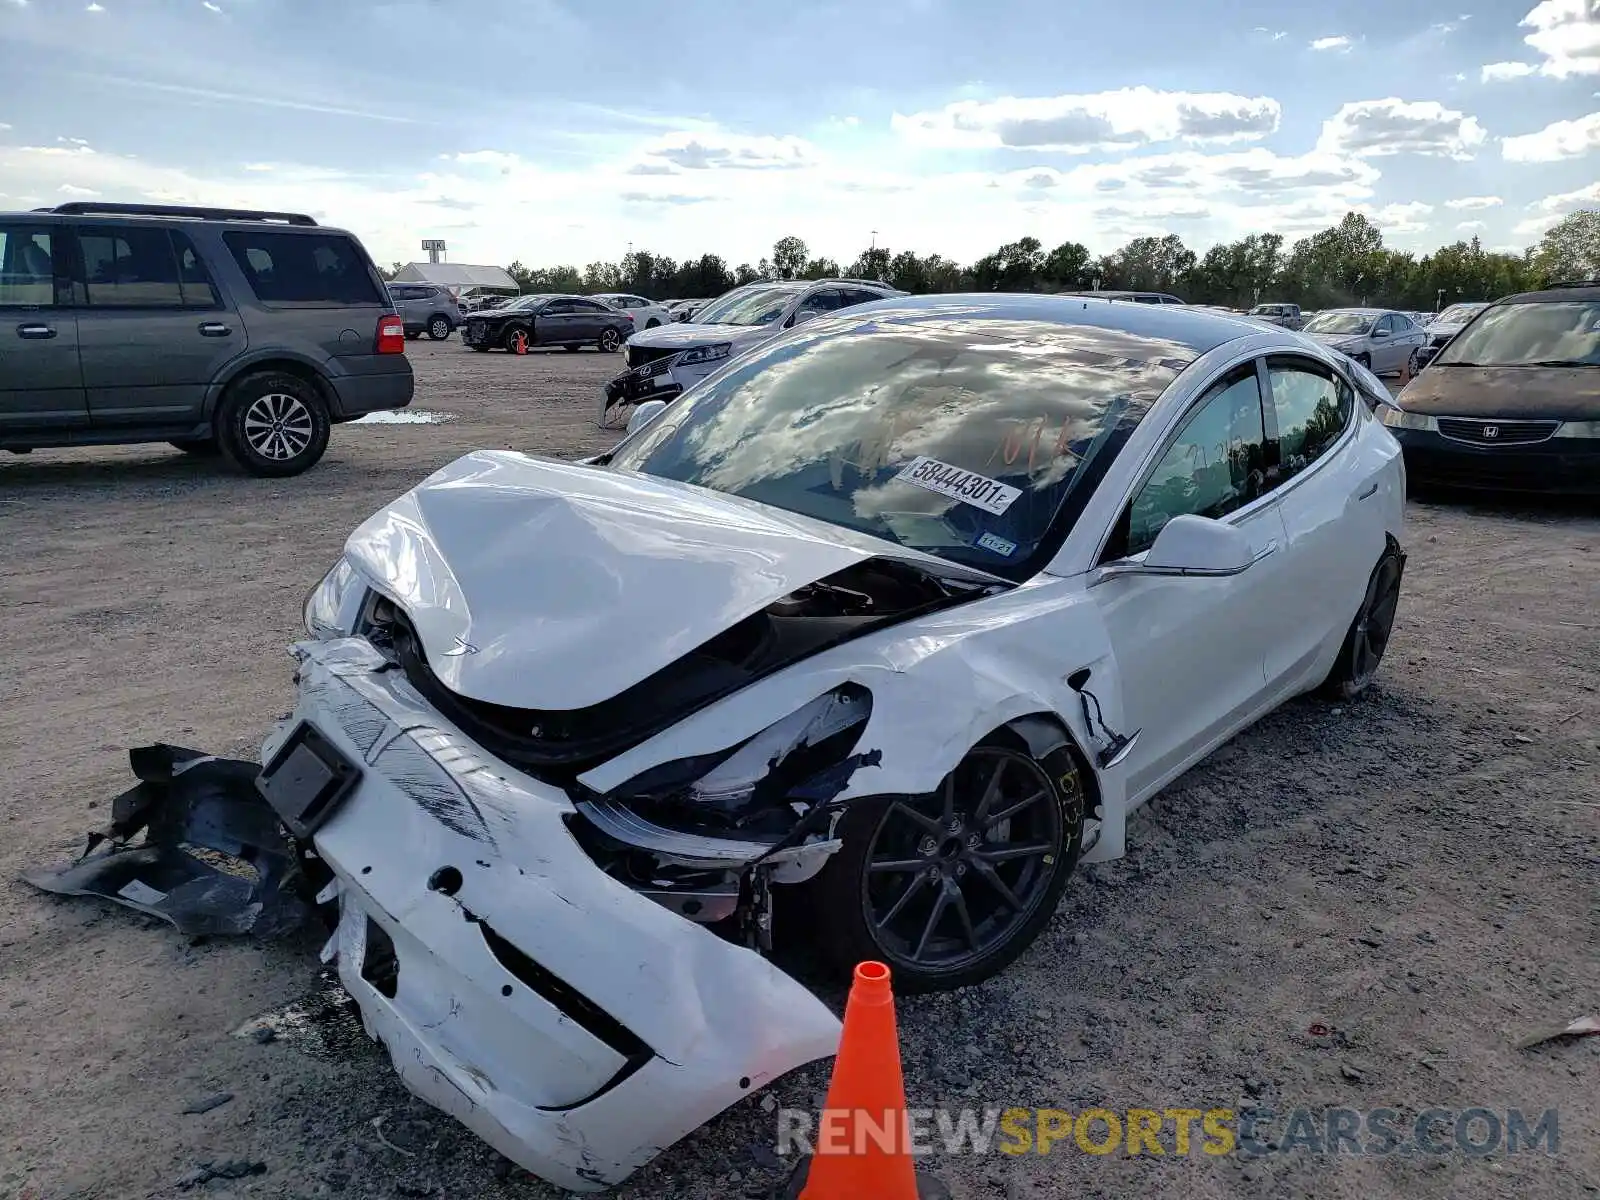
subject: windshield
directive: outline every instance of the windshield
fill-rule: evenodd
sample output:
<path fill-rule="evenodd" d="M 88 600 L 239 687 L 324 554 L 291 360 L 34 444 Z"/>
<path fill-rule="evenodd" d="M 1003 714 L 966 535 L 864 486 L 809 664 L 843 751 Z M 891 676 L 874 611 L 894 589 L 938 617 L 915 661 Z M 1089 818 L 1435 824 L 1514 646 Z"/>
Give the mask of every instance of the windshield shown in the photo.
<path fill-rule="evenodd" d="M 524 310 L 541 304 L 550 297 L 544 295 L 523 295 L 499 307 L 506 310 Z"/>
<path fill-rule="evenodd" d="M 611 465 L 747 498 L 1021 581 L 1042 568 L 1125 440 L 1154 400 L 1193 356 L 1186 346 L 1120 331 L 1008 319 L 942 320 L 785 339 L 691 393 L 638 437 L 620 446 Z"/>
<path fill-rule="evenodd" d="M 1364 334 L 1371 329 L 1373 322 L 1371 317 L 1356 312 L 1331 312 L 1319 314 L 1305 323 L 1303 333 L 1355 334 Z"/>
<path fill-rule="evenodd" d="M 1600 366 L 1600 300 L 1592 301 L 1508 303 L 1493 306 L 1452 340 L 1435 361 L 1442 365 L 1520 366 L 1555 364 Z"/>
<path fill-rule="evenodd" d="M 728 293 L 696 313 L 696 323 L 748 326 L 758 326 L 770 324 L 779 318 L 797 293 L 797 288 L 766 288 L 743 289 Z"/>
<path fill-rule="evenodd" d="M 1465 324 L 1476 313 L 1488 305 L 1485 304 L 1457 304 L 1446 309 L 1433 319 L 1438 323 L 1443 324 Z"/>

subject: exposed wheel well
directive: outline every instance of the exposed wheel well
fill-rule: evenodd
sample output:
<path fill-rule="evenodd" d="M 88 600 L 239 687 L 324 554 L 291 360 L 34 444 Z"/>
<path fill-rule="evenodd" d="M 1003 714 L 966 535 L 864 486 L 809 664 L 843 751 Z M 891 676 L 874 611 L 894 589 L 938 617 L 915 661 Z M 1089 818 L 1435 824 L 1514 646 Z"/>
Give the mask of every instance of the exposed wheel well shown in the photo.
<path fill-rule="evenodd" d="M 273 372 L 290 374 L 306 382 L 315 389 L 328 409 L 332 422 L 337 423 L 344 419 L 339 415 L 337 398 L 329 381 L 316 369 L 296 360 L 280 359 L 269 359 L 244 365 L 230 375 L 218 394 L 218 406 L 213 407 L 211 415 L 214 416 L 221 399 L 241 380 L 255 374 Z"/>
<path fill-rule="evenodd" d="M 1084 794 L 1086 817 L 1100 814 L 1101 796 L 1098 781 L 1089 759 L 1072 731 L 1056 713 L 1045 711 L 1012 719 L 981 740 L 988 741 L 998 740 L 1011 742 L 1042 762 L 1051 754 L 1064 750 L 1072 756 Z"/>

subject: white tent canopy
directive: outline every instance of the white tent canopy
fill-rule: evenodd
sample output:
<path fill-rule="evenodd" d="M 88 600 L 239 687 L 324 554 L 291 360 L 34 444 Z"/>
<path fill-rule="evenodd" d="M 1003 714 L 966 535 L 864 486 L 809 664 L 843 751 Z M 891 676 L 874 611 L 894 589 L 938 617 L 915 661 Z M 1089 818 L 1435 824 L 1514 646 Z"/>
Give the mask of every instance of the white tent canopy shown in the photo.
<path fill-rule="evenodd" d="M 478 289 L 519 292 L 518 284 L 502 267 L 448 263 L 412 262 L 400 268 L 393 277 L 392 282 L 407 283 L 425 283 L 457 290 Z"/>

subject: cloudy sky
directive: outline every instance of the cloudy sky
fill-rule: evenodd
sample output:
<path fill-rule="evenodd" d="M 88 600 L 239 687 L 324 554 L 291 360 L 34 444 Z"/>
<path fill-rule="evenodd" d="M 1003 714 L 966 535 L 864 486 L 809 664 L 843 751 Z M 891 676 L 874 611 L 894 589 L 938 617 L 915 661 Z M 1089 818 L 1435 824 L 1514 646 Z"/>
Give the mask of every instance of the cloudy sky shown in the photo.
<path fill-rule="evenodd" d="M 1488 246 L 1524 246 L 1563 213 L 1600 203 L 1600 0 L 1357 0 L 1299 4 L 1260 0 L 291 0 L 0 0 L 0 210 L 91 197 L 256 206 L 304 211 L 356 231 L 380 261 L 418 259 L 421 238 L 445 238 L 452 262 L 582 263 L 644 247 L 681 258 L 707 251 L 754 263 L 780 235 L 798 234 L 817 252 L 848 261 L 871 241 L 969 260 L 1028 233 L 1051 245 L 1072 237 L 1103 253 L 1137 235 L 1178 232 L 1193 249 L 1261 230 L 1303 235 L 1356 207 L 1379 220 L 1391 245 L 1422 249 L 1477 233 Z"/>

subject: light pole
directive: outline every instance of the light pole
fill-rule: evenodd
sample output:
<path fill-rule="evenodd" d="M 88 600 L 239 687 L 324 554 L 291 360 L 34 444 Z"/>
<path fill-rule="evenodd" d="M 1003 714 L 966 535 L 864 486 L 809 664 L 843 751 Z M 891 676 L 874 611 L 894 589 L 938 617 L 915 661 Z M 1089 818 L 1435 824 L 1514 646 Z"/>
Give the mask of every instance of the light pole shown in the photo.
<path fill-rule="evenodd" d="M 1442 311 L 1442 303 L 1447 289 L 1443 288 L 1438 288 L 1436 295 L 1436 313 Z"/>

